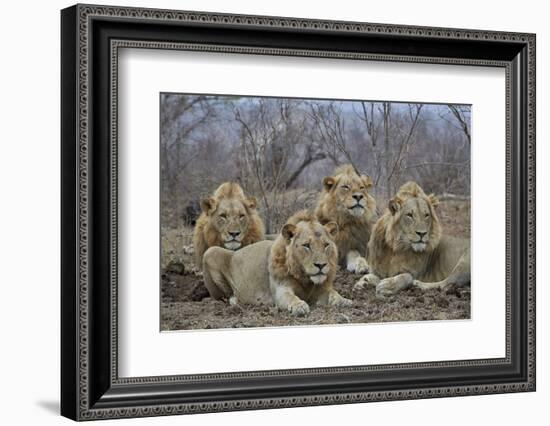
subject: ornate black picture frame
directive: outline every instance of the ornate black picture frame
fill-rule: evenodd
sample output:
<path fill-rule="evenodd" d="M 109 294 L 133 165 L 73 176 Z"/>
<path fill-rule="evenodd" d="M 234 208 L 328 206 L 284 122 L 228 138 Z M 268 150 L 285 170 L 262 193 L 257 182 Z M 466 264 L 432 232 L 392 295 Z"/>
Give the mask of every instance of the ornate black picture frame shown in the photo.
<path fill-rule="evenodd" d="M 61 414 L 75 420 L 83 420 L 255 409 L 529 391 L 535 391 L 535 35 L 531 34 L 236 15 L 85 5 L 76 5 L 61 12 L 62 88 L 62 173 Z M 422 363 L 245 372 L 197 375 L 124 378 L 118 377 L 117 338 L 117 55 L 119 47 L 174 49 L 367 60 L 502 67 L 506 73 L 506 354 L 505 358 Z"/>

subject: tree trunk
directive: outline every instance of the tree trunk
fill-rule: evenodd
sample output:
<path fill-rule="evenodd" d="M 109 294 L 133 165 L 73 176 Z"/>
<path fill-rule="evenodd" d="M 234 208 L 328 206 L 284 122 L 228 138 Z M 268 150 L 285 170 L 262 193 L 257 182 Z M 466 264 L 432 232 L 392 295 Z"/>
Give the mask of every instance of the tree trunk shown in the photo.
<path fill-rule="evenodd" d="M 314 156 L 308 155 L 306 156 L 300 165 L 292 174 L 285 183 L 285 189 L 289 189 L 292 185 L 306 168 L 311 164 L 317 161 L 319 161 L 327 158 L 327 155 L 323 153 L 318 153 Z"/>

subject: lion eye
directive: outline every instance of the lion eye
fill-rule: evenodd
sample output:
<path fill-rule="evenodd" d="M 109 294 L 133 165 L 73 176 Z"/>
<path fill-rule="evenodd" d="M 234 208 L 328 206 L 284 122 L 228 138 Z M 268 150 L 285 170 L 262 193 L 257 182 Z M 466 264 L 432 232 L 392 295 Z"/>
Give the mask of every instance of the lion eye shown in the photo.
<path fill-rule="evenodd" d="M 366 187 L 362 186 L 361 185 L 360 190 L 364 190 L 365 188 Z"/>
<path fill-rule="evenodd" d="M 412 218 L 413 218 L 413 214 L 411 213 L 407 213 L 406 216 Z"/>
<path fill-rule="evenodd" d="M 351 188 L 347 185 L 342 185 L 341 188 L 347 191 L 348 190 Z"/>
<path fill-rule="evenodd" d="M 243 215 L 242 213 L 240 216 L 240 219 L 244 219 L 245 217 L 244 213 Z"/>
<path fill-rule="evenodd" d="M 427 213 L 425 214 L 425 218 L 427 218 L 431 215 L 428 213 Z"/>
<path fill-rule="evenodd" d="M 303 247 L 309 250 L 310 248 L 311 250 L 311 247 L 309 243 L 306 243 L 302 245 Z"/>
<path fill-rule="evenodd" d="M 227 215 L 225 213 L 221 213 L 223 214 L 220 214 L 220 218 L 225 219 L 227 218 Z"/>

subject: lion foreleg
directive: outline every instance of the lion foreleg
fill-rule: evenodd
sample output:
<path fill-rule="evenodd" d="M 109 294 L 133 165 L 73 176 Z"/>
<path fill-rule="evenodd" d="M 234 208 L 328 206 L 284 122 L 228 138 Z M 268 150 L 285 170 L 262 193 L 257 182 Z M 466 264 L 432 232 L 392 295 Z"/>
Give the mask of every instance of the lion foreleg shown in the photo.
<path fill-rule="evenodd" d="M 203 272 L 205 286 L 209 292 L 211 297 L 215 299 L 230 299 L 235 305 L 237 302 L 230 283 L 231 278 L 226 271 L 230 270 L 229 266 L 234 252 L 218 247 L 211 247 L 205 252 L 202 260 Z"/>
<path fill-rule="evenodd" d="M 369 268 L 366 259 L 362 256 L 361 256 L 359 252 L 355 250 L 350 250 L 346 256 L 346 266 L 348 271 L 353 273 L 360 274 L 367 273 Z"/>
<path fill-rule="evenodd" d="M 340 295 L 337 291 L 332 288 L 325 290 L 320 294 L 316 297 L 315 303 L 320 305 L 324 305 L 342 307 L 347 307 L 353 304 L 352 300 L 346 298 Z"/>
<path fill-rule="evenodd" d="M 414 286 L 423 290 L 438 289 L 446 290 L 453 286 L 462 286 L 470 283 L 471 276 L 470 273 L 470 268 L 469 253 L 463 254 L 454 268 L 447 278 L 438 282 L 428 282 L 428 283 L 417 280 L 413 281 Z"/>
<path fill-rule="evenodd" d="M 410 287 L 413 283 L 413 278 L 411 274 L 407 273 L 403 273 L 389 278 L 384 279 L 377 284 L 376 289 L 376 295 L 383 298 L 384 297 L 393 295 L 404 289 Z"/>
<path fill-rule="evenodd" d="M 271 282 L 271 287 L 273 291 L 273 296 L 276 306 L 281 310 L 286 311 L 294 315 L 302 316 L 309 314 L 310 310 L 309 305 L 303 300 L 296 295 L 290 286 L 284 283 L 275 283 Z"/>

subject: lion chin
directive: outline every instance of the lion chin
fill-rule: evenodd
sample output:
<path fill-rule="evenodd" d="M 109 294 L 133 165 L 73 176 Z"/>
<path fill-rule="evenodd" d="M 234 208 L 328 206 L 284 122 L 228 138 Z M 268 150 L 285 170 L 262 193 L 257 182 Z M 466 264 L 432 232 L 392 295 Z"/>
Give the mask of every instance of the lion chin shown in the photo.
<path fill-rule="evenodd" d="M 425 251 L 427 246 L 428 245 L 424 242 L 417 242 L 415 243 L 411 243 L 411 246 L 414 252 L 420 253 Z"/>
<path fill-rule="evenodd" d="M 325 274 L 317 274 L 315 275 L 310 275 L 310 279 L 315 285 L 319 285 L 325 282 L 325 281 L 327 277 Z"/>
<path fill-rule="evenodd" d="M 224 247 L 229 250 L 235 251 L 239 249 L 241 247 L 241 243 L 237 241 L 229 241 L 224 243 Z"/>
<path fill-rule="evenodd" d="M 353 216 L 356 217 L 360 217 L 364 214 L 365 210 L 366 209 L 362 206 L 360 205 L 356 205 L 348 209 L 349 213 Z"/>

